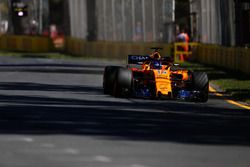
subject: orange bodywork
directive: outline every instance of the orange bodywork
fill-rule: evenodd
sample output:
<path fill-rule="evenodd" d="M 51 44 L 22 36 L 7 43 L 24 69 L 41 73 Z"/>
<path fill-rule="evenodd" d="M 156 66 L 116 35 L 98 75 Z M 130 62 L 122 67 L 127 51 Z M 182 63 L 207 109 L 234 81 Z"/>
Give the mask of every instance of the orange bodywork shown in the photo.
<path fill-rule="evenodd" d="M 172 90 L 173 85 L 182 87 L 186 87 L 183 81 L 187 81 L 191 79 L 191 77 L 189 74 L 188 70 L 181 70 L 183 69 L 173 70 L 172 66 L 173 67 L 174 67 L 173 63 L 169 61 L 162 61 L 161 69 L 157 69 L 153 67 L 154 66 L 150 64 L 153 62 L 149 60 L 145 60 L 142 65 L 142 69 L 132 68 L 130 70 L 135 71 L 146 74 L 146 76 L 152 76 L 153 73 L 154 75 L 154 81 L 153 81 L 155 85 L 155 97 L 164 96 L 171 98 L 173 97 L 173 88 Z M 157 51 L 150 55 L 151 59 L 161 60 L 160 59 L 161 57 L 158 51 Z"/>
<path fill-rule="evenodd" d="M 149 73 L 149 71 L 153 71 L 154 75 L 155 87 L 155 93 L 156 97 L 160 96 L 161 95 L 165 96 L 172 97 L 172 82 L 173 82 L 171 78 L 173 74 L 182 76 L 181 80 L 184 81 L 186 81 L 190 79 L 190 77 L 188 74 L 188 70 L 182 70 L 172 71 L 171 68 L 172 65 L 162 65 L 162 68 L 160 69 L 151 69 L 150 66 L 150 62 L 144 62 L 142 66 L 142 69 L 140 70 L 134 68 L 134 69 L 131 70 L 140 71 L 145 73 Z"/>
<path fill-rule="evenodd" d="M 166 95 L 171 95 L 172 93 L 172 89 L 170 75 L 170 68 L 166 69 L 168 70 L 163 69 L 157 70 L 153 70 L 155 78 L 156 94 L 156 96 L 161 95 L 159 94 Z"/>

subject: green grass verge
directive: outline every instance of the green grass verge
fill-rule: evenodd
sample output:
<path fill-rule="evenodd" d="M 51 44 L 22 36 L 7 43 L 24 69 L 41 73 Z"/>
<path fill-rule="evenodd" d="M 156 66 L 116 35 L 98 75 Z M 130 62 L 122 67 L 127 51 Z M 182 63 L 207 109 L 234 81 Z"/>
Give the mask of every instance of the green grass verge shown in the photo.
<path fill-rule="evenodd" d="M 194 63 L 186 62 L 181 65 L 184 67 L 191 69 L 195 71 L 203 71 L 207 72 L 209 79 L 211 84 L 215 86 L 218 90 L 226 95 L 232 99 L 237 101 L 241 101 L 246 102 L 250 105 L 250 76 L 242 73 L 240 72 L 236 72 L 230 71 L 216 67 L 205 65 Z"/>
<path fill-rule="evenodd" d="M 35 53 L 19 52 L 14 52 L 4 51 L 0 51 L 0 56 L 11 56 L 25 58 L 47 58 L 64 59 L 71 59 L 75 57 L 76 59 L 76 56 L 73 57 L 73 56 L 61 53 L 56 53 L 58 52 L 52 53 Z"/>
<path fill-rule="evenodd" d="M 110 58 L 106 58 L 104 57 L 100 58 L 89 56 L 78 56 L 62 53 L 58 52 L 44 53 L 35 53 L 19 52 L 1 51 L 0 52 L 0 56 L 8 56 L 24 58 L 40 58 L 57 59 L 72 59 L 72 60 L 76 59 L 85 60 L 101 60 L 108 61 L 113 62 L 111 61 L 118 62 L 126 63 L 126 60 L 121 60 Z"/>

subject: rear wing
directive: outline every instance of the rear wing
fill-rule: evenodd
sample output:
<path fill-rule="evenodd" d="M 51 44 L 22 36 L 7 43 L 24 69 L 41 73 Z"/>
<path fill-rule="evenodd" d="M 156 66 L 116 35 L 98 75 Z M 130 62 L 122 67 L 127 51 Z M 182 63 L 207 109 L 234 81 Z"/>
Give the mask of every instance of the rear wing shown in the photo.
<path fill-rule="evenodd" d="M 148 55 L 128 55 L 128 59 L 127 64 L 142 64 L 146 61 L 151 59 L 152 58 Z"/>

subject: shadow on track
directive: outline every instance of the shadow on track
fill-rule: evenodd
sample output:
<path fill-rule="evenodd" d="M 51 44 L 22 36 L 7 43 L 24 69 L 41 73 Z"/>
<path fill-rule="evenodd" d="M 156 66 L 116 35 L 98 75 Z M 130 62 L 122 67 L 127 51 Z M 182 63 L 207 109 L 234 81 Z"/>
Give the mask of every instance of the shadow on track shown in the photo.
<path fill-rule="evenodd" d="M 8 90 L 15 91 L 13 90 L 24 91 L 59 91 L 68 92 L 66 91 L 72 92 L 76 92 L 80 93 L 85 92 L 91 93 L 89 92 L 95 92 L 100 94 L 101 91 L 102 93 L 102 88 L 89 87 L 85 86 L 81 86 L 65 85 L 60 85 L 52 84 L 54 85 L 48 84 L 44 84 L 28 82 L 0 82 L 0 90 Z"/>
<path fill-rule="evenodd" d="M 0 95 L 0 134 L 18 134 L 39 135 L 60 134 L 87 135 L 114 140 L 131 140 L 173 142 L 183 143 L 202 144 L 250 145 L 250 135 L 249 131 L 250 123 L 250 115 L 249 111 L 238 109 L 232 109 L 220 108 L 204 104 L 182 103 L 172 101 L 128 100 L 121 100 L 103 95 L 100 87 L 66 85 L 58 85 L 40 84 L 29 82 L 24 83 L 18 82 L 1 82 L 0 89 L 10 91 L 37 91 L 68 92 L 86 95 L 102 96 L 100 101 L 94 100 L 82 100 L 65 97 L 57 98 L 42 96 L 34 96 L 24 93 L 24 95 Z M 85 74 L 103 74 L 103 68 L 96 69 L 96 66 L 87 65 L 43 64 L 39 65 L 35 64 L 25 64 L 17 66 L 13 65 L 2 65 L 0 69 L 1 72 L 9 71 L 28 72 L 62 73 Z M 43 66 L 51 66 L 47 68 Z"/>
<path fill-rule="evenodd" d="M 237 145 L 250 145 L 250 136 L 249 132 L 250 122 L 250 115 L 249 111 L 238 109 L 226 109 L 208 106 L 204 104 L 183 103 L 163 101 L 130 101 L 126 102 L 118 101 L 112 101 L 111 97 L 107 96 L 108 101 L 95 101 L 60 98 L 51 98 L 32 96 L 6 96 L 0 96 L 0 130 L 0 134 L 21 134 L 38 135 L 61 134 L 87 135 L 105 138 L 112 140 L 128 140 L 163 141 L 198 144 L 214 144 Z M 84 92 L 89 89 L 89 94 L 94 92 L 101 94 L 101 88 L 84 88 Z M 78 88 L 72 87 L 66 88 L 73 91 Z M 59 89 L 56 86 L 54 90 Z"/>
<path fill-rule="evenodd" d="M 56 73 L 75 74 L 102 74 L 105 67 L 104 65 L 98 65 L 92 64 L 94 65 L 80 64 L 54 64 L 50 63 L 44 64 L 45 63 L 41 64 L 0 64 L 0 72 L 30 72 L 49 73 Z"/>

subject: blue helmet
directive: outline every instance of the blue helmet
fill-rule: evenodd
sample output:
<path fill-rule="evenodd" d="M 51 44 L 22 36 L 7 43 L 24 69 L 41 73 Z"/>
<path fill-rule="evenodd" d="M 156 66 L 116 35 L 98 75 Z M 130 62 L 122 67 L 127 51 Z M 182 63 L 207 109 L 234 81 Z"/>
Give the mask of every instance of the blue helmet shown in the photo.
<path fill-rule="evenodd" d="M 162 67 L 162 65 L 160 61 L 156 60 L 155 59 L 152 63 L 152 68 L 155 69 L 161 69 Z"/>

